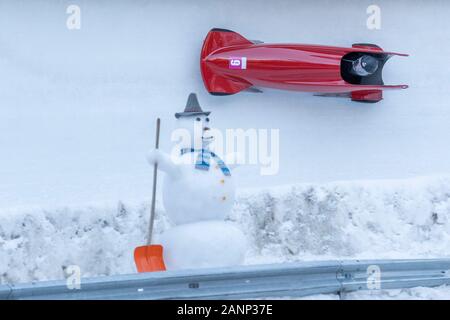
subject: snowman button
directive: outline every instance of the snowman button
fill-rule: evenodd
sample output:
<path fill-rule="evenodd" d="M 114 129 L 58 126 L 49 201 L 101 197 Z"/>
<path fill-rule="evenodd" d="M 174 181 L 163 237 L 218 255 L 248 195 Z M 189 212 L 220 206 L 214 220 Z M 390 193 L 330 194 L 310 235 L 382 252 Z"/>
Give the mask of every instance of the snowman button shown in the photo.
<path fill-rule="evenodd" d="M 220 181 L 221 184 L 224 184 L 225 182 L 224 178 L 223 180 L 222 178 Z"/>
<path fill-rule="evenodd" d="M 222 201 L 224 201 L 228 198 L 225 196 L 224 196 L 222 197 Z"/>

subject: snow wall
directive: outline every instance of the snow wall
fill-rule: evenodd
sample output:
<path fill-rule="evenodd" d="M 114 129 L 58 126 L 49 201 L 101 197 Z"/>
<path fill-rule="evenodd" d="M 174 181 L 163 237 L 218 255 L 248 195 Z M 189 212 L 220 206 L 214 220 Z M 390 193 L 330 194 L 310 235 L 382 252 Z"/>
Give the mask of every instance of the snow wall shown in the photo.
<path fill-rule="evenodd" d="M 323 184 L 298 184 L 269 189 L 241 190 L 229 219 L 237 224 L 245 232 L 250 244 L 246 264 L 269 263 L 304 260 L 359 258 L 405 258 L 449 256 L 450 238 L 450 177 L 429 177 L 403 180 L 393 180 L 338 182 Z M 132 254 L 133 247 L 144 244 L 149 213 L 149 203 L 126 204 L 121 202 L 110 206 L 62 207 L 52 209 L 40 208 L 18 209 L 14 212 L 5 212 L 0 227 L 0 282 L 14 283 L 26 281 L 65 278 L 64 269 L 70 265 L 79 265 L 83 276 L 113 275 L 135 272 Z M 159 234 L 171 225 L 158 205 L 156 229 Z"/>

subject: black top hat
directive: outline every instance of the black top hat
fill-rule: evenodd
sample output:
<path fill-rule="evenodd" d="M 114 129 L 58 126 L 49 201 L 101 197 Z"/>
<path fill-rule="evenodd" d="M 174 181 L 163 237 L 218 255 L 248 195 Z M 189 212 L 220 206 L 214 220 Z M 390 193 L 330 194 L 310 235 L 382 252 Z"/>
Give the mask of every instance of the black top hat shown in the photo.
<path fill-rule="evenodd" d="M 178 118 L 183 117 L 201 115 L 205 115 L 207 116 L 211 113 L 208 111 L 203 111 L 200 106 L 195 93 L 190 93 L 190 94 L 187 101 L 186 106 L 184 111 L 180 113 L 175 113 L 175 117 Z"/>

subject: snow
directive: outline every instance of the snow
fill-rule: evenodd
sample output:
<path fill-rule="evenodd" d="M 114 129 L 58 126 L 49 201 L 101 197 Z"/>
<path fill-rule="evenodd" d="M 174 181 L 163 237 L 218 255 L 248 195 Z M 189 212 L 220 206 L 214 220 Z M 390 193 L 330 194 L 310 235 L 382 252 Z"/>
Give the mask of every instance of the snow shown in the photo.
<path fill-rule="evenodd" d="M 346 295 L 345 299 L 357 300 L 450 300 L 450 286 L 442 286 L 438 287 L 431 288 L 425 287 L 418 287 L 407 289 L 384 290 L 374 291 L 361 291 L 349 293 Z"/>
<path fill-rule="evenodd" d="M 334 1 L 287 1 L 282 4 L 266 1 L 256 6 L 251 2 L 233 1 L 145 1 L 104 3 L 80 0 L 81 30 L 66 30 L 66 8 L 73 1 L 20 0 L 0 2 L 0 94 L 2 105 L 0 109 L 0 133 L 1 159 L 0 203 L 2 208 L 38 206 L 47 207 L 86 204 L 106 204 L 117 200 L 136 202 L 146 198 L 151 189 L 151 171 L 145 160 L 145 154 L 154 144 L 154 123 L 157 116 L 162 117 L 161 148 L 170 152 L 170 134 L 176 126 L 174 113 L 183 110 L 188 93 L 197 92 L 202 109 L 211 111 L 216 128 L 280 128 L 280 172 L 271 176 L 261 176 L 258 168 L 251 167 L 236 176 L 240 187 L 270 186 L 291 183 L 370 179 L 392 179 L 450 173 L 449 122 L 450 80 L 446 63 L 450 52 L 448 15 L 450 4 L 445 0 L 431 2 L 377 1 L 382 11 L 382 30 L 368 30 L 366 9 L 370 1 L 347 2 L 343 5 Z M 388 84 L 410 84 L 410 89 L 386 92 L 384 100 L 377 104 L 357 104 L 346 99 L 315 97 L 310 94 L 270 90 L 260 94 L 244 93 L 227 97 L 210 96 L 205 91 L 201 78 L 198 59 L 203 39 L 212 27 L 230 28 L 249 38 L 272 42 L 292 42 L 349 46 L 357 42 L 377 43 L 387 50 L 409 53 L 410 57 L 394 57 L 385 65 L 384 78 Z"/>
<path fill-rule="evenodd" d="M 245 261 L 248 264 L 294 261 L 339 259 L 412 258 L 448 257 L 450 244 L 450 177 L 429 177 L 400 180 L 358 181 L 318 184 L 296 184 L 275 188 L 238 190 L 235 205 L 227 220 L 236 224 L 245 234 L 249 247 Z M 135 247 L 146 243 L 149 214 L 149 202 L 119 204 L 103 206 L 57 207 L 4 212 L 0 229 L 0 281 L 13 283 L 35 280 L 60 279 L 64 277 L 63 269 L 70 265 L 78 265 L 84 277 L 131 273 L 135 272 L 132 252 Z M 155 232 L 157 236 L 174 227 L 162 208 L 161 203 L 157 202 Z M 205 230 L 205 235 L 213 233 Z"/>
<path fill-rule="evenodd" d="M 241 265 L 244 260 L 247 249 L 247 241 L 241 230 L 229 222 L 211 220 L 179 225 L 170 228 L 161 235 L 157 241 L 163 245 L 164 251 L 164 260 L 168 270 L 193 269 L 197 268 L 218 267 L 234 266 Z"/>
<path fill-rule="evenodd" d="M 450 197 L 450 182 L 448 178 L 438 177 L 400 180 L 390 180 L 347 182 L 337 182 L 325 184 L 302 184 L 258 191 L 250 190 L 239 195 L 232 218 L 244 226 L 254 245 L 254 255 L 249 261 L 261 262 L 272 256 L 274 261 L 287 261 L 293 259 L 310 259 L 344 257 L 371 258 L 375 257 L 392 258 L 405 258 L 418 255 L 424 257 L 441 257 L 449 255 L 450 235 L 449 231 Z"/>
<path fill-rule="evenodd" d="M 291 297 L 287 296 L 281 297 L 268 297 L 263 300 L 271 300 L 275 299 L 286 300 L 360 300 L 450 300 L 450 286 L 446 286 L 442 286 L 429 288 L 430 287 L 418 287 L 403 289 L 375 290 L 362 290 L 354 292 L 350 292 L 340 297 L 338 294 L 320 294 L 301 297 Z"/>
<path fill-rule="evenodd" d="M 66 30 L 66 7 L 74 1 L 0 1 L 0 149 L 0 283 L 64 278 L 64 267 L 73 264 L 80 265 L 83 276 L 133 273 L 132 248 L 145 243 L 153 171 L 144 158 L 154 142 L 155 117 L 162 117 L 161 148 L 170 153 L 170 135 L 176 124 L 173 114 L 182 110 L 189 92 L 197 92 L 202 109 L 212 111 L 215 127 L 221 130 L 232 128 L 280 129 L 280 170 L 277 175 L 261 176 L 258 166 L 243 166 L 234 171 L 238 193 L 230 219 L 246 234 L 250 249 L 246 258 L 246 264 L 318 259 L 448 257 L 450 244 L 450 126 L 450 78 L 448 74 L 450 2 L 446 1 L 376 1 L 382 11 L 382 30 L 367 30 L 366 23 L 368 1 L 338 3 L 332 0 L 271 2 L 213 1 L 141 1 L 108 3 L 78 0 L 82 16 L 81 30 Z M 387 84 L 410 84 L 409 90 L 385 92 L 385 99 L 377 104 L 357 104 L 345 99 L 315 97 L 309 94 L 268 90 L 261 94 L 244 93 L 228 97 L 209 96 L 204 90 L 200 74 L 198 59 L 203 38 L 211 27 L 230 28 L 249 38 L 272 42 L 296 42 L 347 46 L 359 42 L 376 43 L 387 50 L 409 53 L 409 58 L 393 57 L 385 67 L 384 77 Z M 158 200 L 156 231 L 159 235 L 172 226 Z"/>
<path fill-rule="evenodd" d="M 197 151 L 201 150 L 210 151 L 209 145 L 213 136 L 208 128 L 209 118 L 207 123 L 205 115 L 193 117 L 181 117 L 175 121 L 178 123 L 178 132 L 182 131 L 184 138 L 174 145 L 171 155 L 160 150 L 152 150 L 146 158 L 152 167 L 157 162 L 159 171 L 163 173 L 162 186 L 162 197 L 165 211 L 174 224 L 183 224 L 205 220 L 222 220 L 227 216 L 233 205 L 235 197 L 235 184 L 233 175 L 223 172 L 224 168 L 229 171 L 229 167 L 221 168 L 217 160 L 225 157 L 221 154 L 214 156 L 210 155 L 207 161 L 202 158 L 208 166 L 201 170 L 196 169 L 198 158 L 204 156 Z M 193 152 L 180 153 L 185 148 L 197 150 Z"/>

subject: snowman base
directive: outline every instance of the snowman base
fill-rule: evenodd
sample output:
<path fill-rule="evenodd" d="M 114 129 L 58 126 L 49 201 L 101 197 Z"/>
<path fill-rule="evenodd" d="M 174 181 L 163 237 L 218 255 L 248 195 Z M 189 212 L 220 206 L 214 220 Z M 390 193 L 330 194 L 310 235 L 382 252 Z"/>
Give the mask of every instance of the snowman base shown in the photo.
<path fill-rule="evenodd" d="M 164 259 L 167 270 L 207 268 L 222 267 L 240 265 L 243 263 L 247 249 L 247 241 L 242 231 L 229 222 L 212 220 L 180 225 L 169 229 L 160 236 L 158 241 L 164 246 Z"/>

